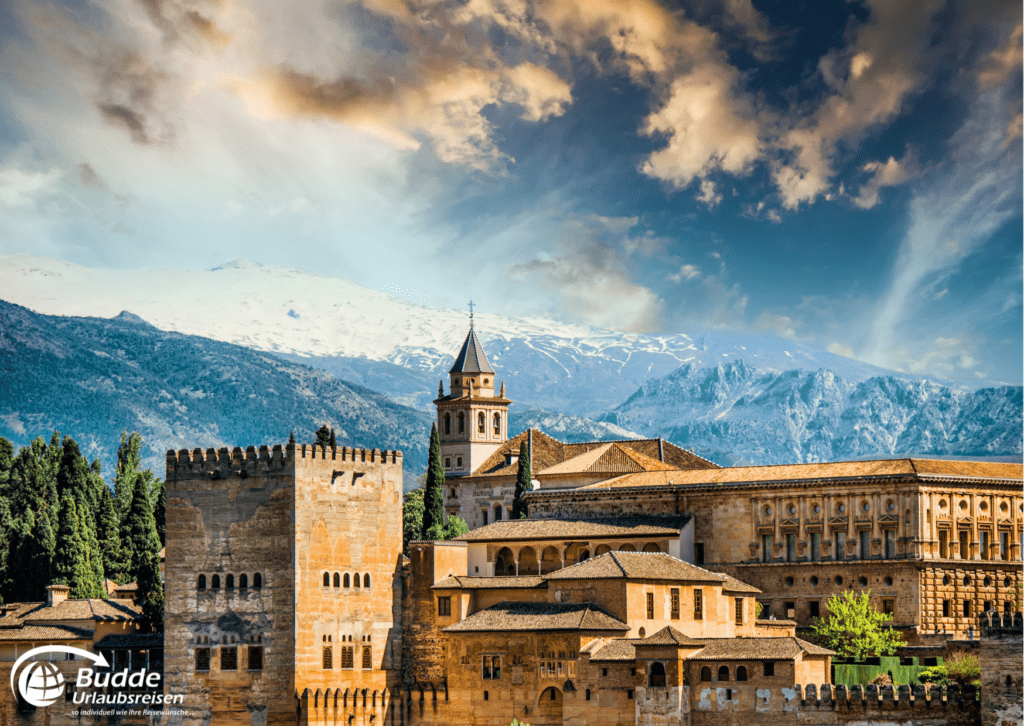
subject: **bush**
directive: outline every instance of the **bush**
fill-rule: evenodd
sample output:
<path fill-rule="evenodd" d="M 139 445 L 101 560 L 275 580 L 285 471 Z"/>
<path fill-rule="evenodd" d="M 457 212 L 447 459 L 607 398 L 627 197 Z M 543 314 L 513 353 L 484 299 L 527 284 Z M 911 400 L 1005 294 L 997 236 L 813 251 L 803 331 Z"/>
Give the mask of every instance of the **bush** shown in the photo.
<path fill-rule="evenodd" d="M 980 665 L 979 660 L 975 655 L 958 654 L 946 659 L 941 665 L 930 667 L 920 674 L 921 680 L 933 682 L 943 687 L 954 684 L 964 687 L 980 687 Z"/>
<path fill-rule="evenodd" d="M 880 687 L 885 686 L 890 686 L 894 685 L 892 679 L 888 673 L 880 673 L 870 680 L 868 685 L 875 685 Z"/>

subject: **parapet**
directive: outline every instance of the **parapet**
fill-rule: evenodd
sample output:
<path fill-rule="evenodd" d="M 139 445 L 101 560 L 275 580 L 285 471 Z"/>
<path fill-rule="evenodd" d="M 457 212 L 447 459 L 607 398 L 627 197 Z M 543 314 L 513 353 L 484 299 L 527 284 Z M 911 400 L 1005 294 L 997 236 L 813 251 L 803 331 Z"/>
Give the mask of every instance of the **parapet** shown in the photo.
<path fill-rule="evenodd" d="M 1008 613 L 1001 614 L 993 610 L 982 614 L 979 619 L 979 628 L 981 639 L 1009 639 L 1013 638 L 1020 639 L 1024 633 L 1024 621 L 1020 612 L 1012 615 Z"/>
<path fill-rule="evenodd" d="M 285 445 L 278 444 L 246 447 L 244 451 L 241 447 L 213 449 L 168 450 L 166 454 L 166 482 L 204 477 L 212 479 L 245 478 L 252 476 L 270 476 L 293 468 L 300 460 L 392 464 L 402 465 L 402 452 L 395 450 L 384 450 L 347 447 L 333 447 L 290 443 Z"/>
<path fill-rule="evenodd" d="M 937 686 L 913 685 L 902 685 L 895 689 L 890 685 L 880 687 L 876 685 L 860 686 L 827 685 L 817 686 L 812 684 L 807 686 L 795 685 L 795 698 L 800 701 L 801 710 L 839 711 L 870 710 L 928 712 L 932 717 L 941 712 L 958 712 L 967 705 L 976 701 L 976 691 L 968 689 L 962 691 L 958 686 L 952 685 L 943 690 Z"/>

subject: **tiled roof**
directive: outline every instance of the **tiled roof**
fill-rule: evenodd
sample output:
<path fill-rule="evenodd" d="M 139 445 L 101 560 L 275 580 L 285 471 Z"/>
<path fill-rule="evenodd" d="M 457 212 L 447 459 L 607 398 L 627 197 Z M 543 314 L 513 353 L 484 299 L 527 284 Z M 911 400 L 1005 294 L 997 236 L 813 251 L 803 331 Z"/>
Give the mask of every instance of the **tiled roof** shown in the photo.
<path fill-rule="evenodd" d="M 637 639 L 613 639 L 600 644 L 591 656 L 591 662 L 598 661 L 634 661 L 636 657 L 635 648 L 635 644 L 640 641 Z"/>
<path fill-rule="evenodd" d="M 131 633 L 133 634 L 109 634 L 94 645 L 95 649 L 143 649 L 162 648 L 164 644 L 164 637 L 163 633 L 147 634 Z"/>
<path fill-rule="evenodd" d="M 37 642 L 44 641 L 91 640 L 93 636 L 93 631 L 81 628 L 64 625 L 50 625 L 46 626 L 32 625 L 26 625 L 16 628 L 0 628 L 0 641 L 24 641 Z"/>
<path fill-rule="evenodd" d="M 699 645 L 700 643 L 670 626 L 666 627 L 654 634 L 638 641 L 636 645 L 642 646 L 647 645 L 656 646 L 667 645 L 671 646 L 682 645 Z"/>
<path fill-rule="evenodd" d="M 20 619 L 29 622 L 64 621 L 71 620 L 117 621 L 132 621 L 141 617 L 141 609 L 131 600 L 121 600 L 83 599 L 81 600 L 67 600 L 51 607 L 44 603 L 35 604 L 32 608 L 19 613 Z"/>
<path fill-rule="evenodd" d="M 755 587 L 723 573 L 717 573 L 726 579 L 723 588 L 723 592 L 760 594 L 762 591 Z"/>
<path fill-rule="evenodd" d="M 1006 463 L 911 459 L 860 461 L 703 469 L 679 470 L 663 472 L 642 472 L 623 475 L 609 480 L 589 485 L 584 489 L 677 485 L 738 484 L 795 481 L 818 479 L 837 479 L 859 477 L 896 477 L 927 478 L 931 476 L 1002 479 L 1020 482 L 1024 476 L 1024 464 Z"/>
<path fill-rule="evenodd" d="M 451 575 L 434 584 L 432 589 L 528 589 L 546 587 L 546 583 L 541 576 L 480 577 L 457 576 Z"/>
<path fill-rule="evenodd" d="M 629 627 L 593 603 L 506 602 L 502 602 L 472 615 L 460 622 L 444 629 L 448 632 L 529 631 L 628 631 Z"/>
<path fill-rule="evenodd" d="M 726 577 L 708 571 L 664 553 L 620 552 L 607 553 L 543 576 L 546 580 L 581 579 L 633 579 L 687 581 L 723 583 Z"/>
<path fill-rule="evenodd" d="M 580 473 L 595 474 L 610 474 L 647 471 L 658 471 L 673 470 L 672 466 L 613 442 L 597 445 L 591 450 L 541 471 L 537 472 L 537 477 L 564 475 Z"/>
<path fill-rule="evenodd" d="M 596 442 L 564 443 L 536 429 L 532 429 L 532 441 L 531 468 L 535 477 L 547 476 L 550 469 L 583 455 L 613 444 L 625 453 L 626 458 L 633 457 L 634 465 L 640 466 L 636 471 L 651 470 L 657 468 L 653 462 L 673 470 L 718 468 L 715 464 L 664 440 L 654 439 L 603 441 Z M 473 476 L 516 476 L 518 464 L 505 465 L 507 455 L 517 456 L 522 442 L 528 439 L 531 430 L 526 430 L 504 443 L 473 472 Z"/>
<path fill-rule="evenodd" d="M 642 517 L 638 516 L 571 520 L 541 519 L 502 520 L 473 530 L 457 538 L 456 541 L 509 541 L 529 539 L 541 540 L 646 537 L 677 537 L 691 515 L 679 515 L 670 517 Z"/>
<path fill-rule="evenodd" d="M 794 637 L 755 637 L 747 638 L 698 639 L 706 647 L 689 657 L 694 660 L 742 660 L 773 659 L 784 660 L 793 659 L 802 654 L 821 656 L 835 655 L 834 651 L 828 650 Z"/>
<path fill-rule="evenodd" d="M 449 373 L 494 373 L 478 340 L 472 327 L 471 327 L 460 351 Z"/>

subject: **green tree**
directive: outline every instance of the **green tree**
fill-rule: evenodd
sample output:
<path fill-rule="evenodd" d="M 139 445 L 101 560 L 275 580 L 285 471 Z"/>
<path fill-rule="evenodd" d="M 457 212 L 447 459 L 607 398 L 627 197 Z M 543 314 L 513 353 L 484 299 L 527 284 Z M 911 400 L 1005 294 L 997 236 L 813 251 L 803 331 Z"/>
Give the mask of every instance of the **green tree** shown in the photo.
<path fill-rule="evenodd" d="M 129 510 L 135 488 L 135 481 L 141 474 L 141 447 L 142 441 L 141 434 L 133 431 L 130 435 L 126 430 L 121 433 L 121 440 L 118 450 L 114 481 L 114 498 L 119 519 L 123 520 Z"/>
<path fill-rule="evenodd" d="M 162 548 L 166 543 L 166 487 L 162 479 L 155 479 L 154 484 L 156 491 L 156 497 L 154 505 L 154 518 L 158 537 Z"/>
<path fill-rule="evenodd" d="M 523 498 L 524 494 L 532 490 L 532 479 L 530 455 L 526 440 L 523 440 L 520 445 L 518 460 L 517 478 L 515 488 L 512 508 L 511 519 L 525 519 L 528 515 L 527 506 Z"/>
<path fill-rule="evenodd" d="M 161 547 L 156 528 L 156 523 L 151 507 L 149 493 L 145 482 L 142 477 L 136 477 L 135 489 L 127 515 L 121 524 L 121 540 L 126 552 L 126 560 L 128 564 L 127 577 L 137 583 L 143 568 L 148 566 L 151 558 L 157 556 Z"/>
<path fill-rule="evenodd" d="M 330 435 L 328 445 L 332 450 L 332 451 L 336 451 L 337 446 L 337 442 L 334 429 L 333 430 L 333 426 L 330 430 Z"/>
<path fill-rule="evenodd" d="M 53 583 L 68 585 L 71 589 L 68 597 L 77 599 L 97 597 L 100 595 L 89 555 L 87 543 L 82 535 L 82 518 L 79 513 L 75 500 L 70 491 L 65 491 L 61 497 L 60 520 L 56 539 L 57 545 L 53 560 Z"/>
<path fill-rule="evenodd" d="M 316 444 L 320 447 L 326 448 L 330 442 L 331 434 L 331 429 L 324 425 L 322 425 L 316 432 Z"/>
<path fill-rule="evenodd" d="M 136 581 L 138 588 L 137 592 L 141 602 L 143 617 L 139 630 L 144 633 L 154 633 L 163 632 L 164 596 L 163 587 L 160 579 L 158 554 L 154 552 L 140 559 Z"/>
<path fill-rule="evenodd" d="M 424 509 L 424 491 L 422 487 L 406 493 L 403 498 L 403 551 L 408 557 L 410 541 L 421 539 L 423 531 L 422 525 Z"/>
<path fill-rule="evenodd" d="M 7 485 L 10 477 L 14 462 L 14 448 L 12 442 L 3 437 L 0 437 L 0 497 L 6 496 Z"/>
<path fill-rule="evenodd" d="M 870 589 L 859 595 L 851 591 L 830 597 L 827 604 L 829 615 L 825 618 L 812 619 L 811 627 L 814 638 L 820 645 L 835 650 L 840 657 L 859 661 L 868 657 L 893 655 L 897 648 L 905 644 L 900 633 L 884 625 L 893 619 L 893 615 L 881 613 L 870 604 Z"/>
<path fill-rule="evenodd" d="M 441 460 L 440 440 L 436 425 L 432 423 L 429 448 L 424 497 L 424 509 L 422 527 L 422 539 L 432 539 L 429 535 L 432 528 L 438 525 L 443 529 L 446 521 L 446 517 L 443 506 L 443 488 L 445 481 L 444 471 Z"/>
<path fill-rule="evenodd" d="M 100 506 L 100 525 L 97 532 L 103 563 L 105 577 L 113 580 L 119 584 L 124 584 L 127 580 L 126 574 L 128 567 L 125 550 L 120 540 L 120 523 L 118 519 L 113 496 L 109 489 L 105 489 Z"/>
<path fill-rule="evenodd" d="M 54 556 L 56 548 L 56 540 L 48 510 L 44 506 L 37 514 L 27 519 L 26 524 L 31 526 L 30 534 L 24 529 L 23 547 L 19 553 L 19 561 L 15 574 L 16 579 L 9 582 L 14 596 L 8 600 L 40 601 L 45 599 L 45 588 L 51 581 Z"/>
<path fill-rule="evenodd" d="M 980 662 L 977 656 L 960 653 L 944 659 L 944 663 L 926 669 L 919 674 L 918 679 L 922 682 L 932 682 L 944 687 L 950 684 L 956 684 L 962 687 L 972 686 L 976 687 L 980 686 Z"/>

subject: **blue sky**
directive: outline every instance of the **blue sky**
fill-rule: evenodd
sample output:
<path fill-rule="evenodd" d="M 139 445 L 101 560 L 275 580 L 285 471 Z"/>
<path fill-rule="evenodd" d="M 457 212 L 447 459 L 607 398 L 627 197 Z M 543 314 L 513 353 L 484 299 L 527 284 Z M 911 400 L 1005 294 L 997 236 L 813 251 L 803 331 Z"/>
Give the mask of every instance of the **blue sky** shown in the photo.
<path fill-rule="evenodd" d="M 1022 382 L 1021 3 L 949 3 L 932 0 L 878 0 L 866 2 L 703 0 L 671 5 L 651 0 L 310 0 L 81 0 L 66 4 L 15 0 L 0 7 L 0 254 L 27 252 L 97 267 L 211 267 L 237 256 L 342 277 L 420 302 L 461 308 L 471 297 L 488 312 L 549 315 L 616 329 L 681 332 L 712 328 L 767 332 L 899 370 L 953 379 Z"/>

